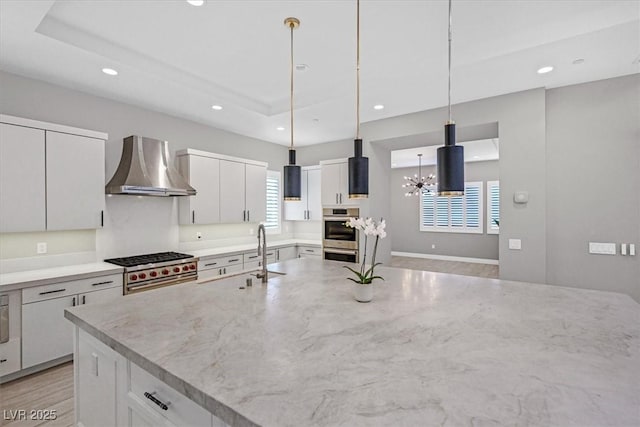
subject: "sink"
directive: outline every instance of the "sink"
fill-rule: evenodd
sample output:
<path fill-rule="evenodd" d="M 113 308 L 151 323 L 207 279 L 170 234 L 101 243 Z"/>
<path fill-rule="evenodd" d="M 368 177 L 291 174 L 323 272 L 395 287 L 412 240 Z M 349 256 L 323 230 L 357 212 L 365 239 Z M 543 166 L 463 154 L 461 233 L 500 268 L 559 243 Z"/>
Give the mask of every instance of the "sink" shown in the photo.
<path fill-rule="evenodd" d="M 202 280 L 198 280 L 197 283 L 202 284 L 235 277 L 245 275 L 249 275 L 255 278 L 257 274 L 262 272 L 262 270 L 250 270 L 248 271 L 244 271 L 231 274 L 224 275 Z M 269 276 L 276 275 L 286 275 L 286 273 L 269 270 L 267 270 Z"/>

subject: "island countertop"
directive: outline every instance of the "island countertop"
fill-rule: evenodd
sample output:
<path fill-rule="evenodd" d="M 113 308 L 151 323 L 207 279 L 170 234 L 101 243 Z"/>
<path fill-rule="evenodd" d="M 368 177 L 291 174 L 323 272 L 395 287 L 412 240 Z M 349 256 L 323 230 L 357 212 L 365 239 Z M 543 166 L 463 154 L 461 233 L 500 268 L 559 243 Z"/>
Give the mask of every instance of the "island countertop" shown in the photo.
<path fill-rule="evenodd" d="M 376 283 L 372 303 L 356 303 L 342 263 L 300 259 L 277 264 L 274 269 L 288 274 L 283 276 L 272 275 L 267 286 L 254 279 L 254 287 L 239 289 L 246 275 L 200 284 L 189 283 L 127 296 L 118 304 L 81 306 L 66 310 L 65 316 L 84 330 L 230 424 L 274 426 L 327 425 L 605 425 L 628 426 L 640 424 L 640 305 L 622 294 L 383 267 L 376 270 L 386 281 Z"/>

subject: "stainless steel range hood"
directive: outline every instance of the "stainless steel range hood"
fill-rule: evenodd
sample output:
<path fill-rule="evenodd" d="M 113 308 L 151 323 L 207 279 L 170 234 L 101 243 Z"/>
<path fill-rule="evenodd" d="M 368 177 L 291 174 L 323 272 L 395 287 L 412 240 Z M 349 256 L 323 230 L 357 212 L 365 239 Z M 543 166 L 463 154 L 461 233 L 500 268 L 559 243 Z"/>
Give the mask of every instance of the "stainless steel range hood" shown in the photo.
<path fill-rule="evenodd" d="M 196 194 L 196 190 L 190 186 L 182 176 L 175 170 L 170 161 L 167 141 L 163 141 L 139 136 L 128 136 L 124 141 L 120 163 L 114 175 L 105 188 L 106 194 L 124 194 L 154 196 L 188 196 Z"/>

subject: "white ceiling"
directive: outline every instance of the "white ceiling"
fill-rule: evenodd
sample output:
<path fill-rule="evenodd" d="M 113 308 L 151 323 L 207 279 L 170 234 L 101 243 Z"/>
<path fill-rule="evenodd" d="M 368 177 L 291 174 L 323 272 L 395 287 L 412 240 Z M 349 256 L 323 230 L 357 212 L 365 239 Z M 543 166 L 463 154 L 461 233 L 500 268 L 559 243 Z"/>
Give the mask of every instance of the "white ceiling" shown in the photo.
<path fill-rule="evenodd" d="M 195 7 L 182 0 L 138 0 L 120 1 L 98 0 L 32 1 L 0 0 L 0 65 L 2 69 L 188 119 L 238 133 L 286 145 L 289 141 L 289 32 L 282 22 L 288 15 L 300 18 L 301 26 L 295 33 L 295 62 L 309 64 L 309 70 L 296 73 L 295 128 L 297 146 L 355 137 L 355 1 L 336 0 L 274 1 L 206 1 L 204 6 Z M 453 0 L 453 103 L 538 87 L 554 87 L 640 72 L 640 1 L 603 0 L 517 0 L 507 1 Z M 361 118 L 365 122 L 446 105 L 447 1 L 361 0 Z M 556 67 L 550 74 L 539 75 L 535 71 L 546 64 Z M 100 71 L 104 67 L 116 68 L 120 75 L 111 78 Z M 221 104 L 225 109 L 213 112 L 211 104 Z M 384 110 L 373 110 L 373 104 L 385 104 Z M 585 59 L 579 66 L 571 63 L 577 58 Z"/>
<path fill-rule="evenodd" d="M 436 165 L 437 153 L 438 146 L 433 145 L 407 149 L 391 151 L 391 168 L 397 168 L 416 167 L 420 164 L 418 154 L 422 154 L 422 165 L 427 166 Z M 473 162 L 495 160 L 499 160 L 499 140 L 497 138 L 479 140 L 462 142 L 456 144 L 464 146 L 464 154 L 465 162 Z"/>

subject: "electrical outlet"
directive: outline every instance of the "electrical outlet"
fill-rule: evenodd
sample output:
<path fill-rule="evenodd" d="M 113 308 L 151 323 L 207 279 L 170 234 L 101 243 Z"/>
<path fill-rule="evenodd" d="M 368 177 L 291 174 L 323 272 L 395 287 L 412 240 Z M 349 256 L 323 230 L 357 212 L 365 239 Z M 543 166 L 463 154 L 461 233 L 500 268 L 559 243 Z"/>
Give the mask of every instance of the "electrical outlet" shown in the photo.
<path fill-rule="evenodd" d="M 509 245 L 509 249 L 512 250 L 521 250 L 521 239 L 509 239 L 508 243 Z"/>
<path fill-rule="evenodd" d="M 436 247 L 435 243 L 434 245 L 433 243 L 431 246 L 432 249 L 435 249 Z"/>
<path fill-rule="evenodd" d="M 196 232 L 196 238 L 198 239 L 202 239 L 202 233 L 200 232 Z"/>
<path fill-rule="evenodd" d="M 616 255 L 616 243 L 609 243 L 589 242 L 589 254 L 593 254 Z"/>
<path fill-rule="evenodd" d="M 47 252 L 47 243 L 45 242 L 40 242 L 38 243 L 37 244 L 37 254 L 46 254 Z"/>
<path fill-rule="evenodd" d="M 249 230 L 249 235 L 253 235 L 254 234 L 254 230 L 255 229 L 251 228 Z"/>

